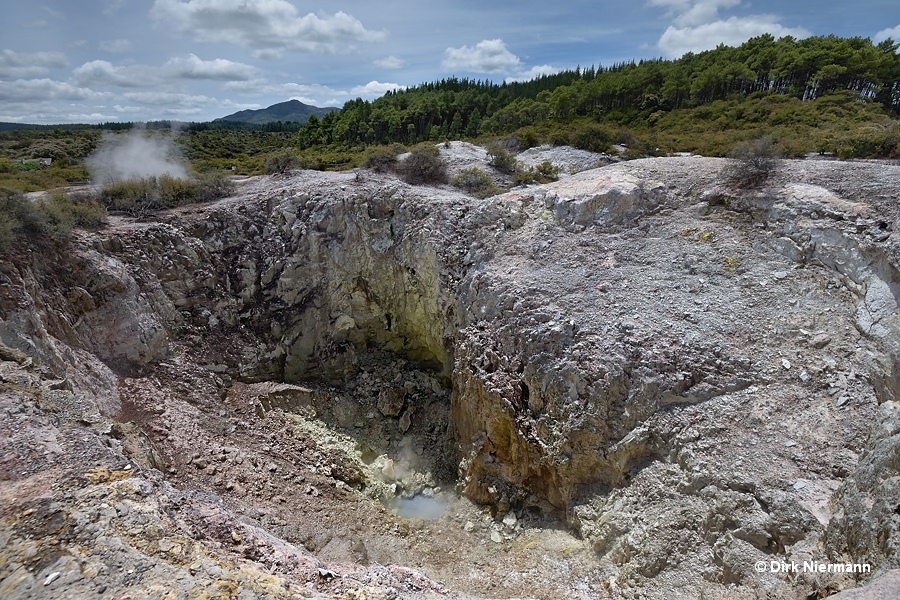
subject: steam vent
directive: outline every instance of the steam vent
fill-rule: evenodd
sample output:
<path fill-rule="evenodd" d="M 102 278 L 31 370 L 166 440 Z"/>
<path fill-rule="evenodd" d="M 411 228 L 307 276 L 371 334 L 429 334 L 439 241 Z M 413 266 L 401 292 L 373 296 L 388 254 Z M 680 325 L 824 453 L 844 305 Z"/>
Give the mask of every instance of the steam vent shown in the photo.
<path fill-rule="evenodd" d="M 900 598 L 900 238 L 896 238 L 900 165 L 785 159 L 767 182 L 751 189 L 728 184 L 726 159 L 691 157 L 642 159 L 574 172 L 575 149 L 555 148 L 561 179 L 479 200 L 448 186 L 411 186 L 389 173 L 300 171 L 246 180 L 231 197 L 136 219 L 114 215 L 100 231 L 76 231 L 70 242 L 15 248 L 0 258 L 0 599 L 35 598 L 272 598 L 799 599 Z M 438 148 L 455 173 L 484 158 L 483 150 L 456 141 Z"/>

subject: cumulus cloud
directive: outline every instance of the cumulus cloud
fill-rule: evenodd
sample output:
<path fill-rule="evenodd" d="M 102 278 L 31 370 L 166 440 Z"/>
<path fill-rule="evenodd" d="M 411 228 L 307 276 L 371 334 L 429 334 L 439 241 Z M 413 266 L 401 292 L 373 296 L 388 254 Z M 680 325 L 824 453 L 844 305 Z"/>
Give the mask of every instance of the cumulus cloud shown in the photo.
<path fill-rule="evenodd" d="M 740 5 L 741 0 L 650 0 L 649 5 L 669 8 L 667 16 L 674 18 L 674 25 L 685 27 L 694 26 L 709 23 L 717 19 L 719 8 L 730 8 Z"/>
<path fill-rule="evenodd" d="M 735 17 L 695 26 L 681 28 L 669 26 L 660 38 L 658 45 L 663 54 L 671 58 L 677 58 L 688 52 L 699 52 L 712 49 L 721 44 L 737 46 L 751 38 L 767 33 L 777 38 L 788 36 L 799 38 L 809 37 L 812 33 L 802 28 L 790 28 L 779 24 L 773 15 L 759 15 L 745 18 Z"/>
<path fill-rule="evenodd" d="M 72 81 L 79 85 L 90 86 L 112 85 L 118 87 L 139 87 L 147 85 L 154 85 L 155 83 L 148 80 L 146 67 L 135 65 L 127 67 L 117 67 L 105 60 L 95 60 L 82 64 L 73 71 Z"/>
<path fill-rule="evenodd" d="M 798 38 L 808 37 L 812 33 L 802 28 L 793 28 L 782 25 L 777 16 L 767 14 L 722 18 L 719 14 L 720 9 L 734 8 L 741 5 L 741 0 L 649 0 L 650 5 L 668 9 L 666 15 L 673 20 L 673 24 L 668 27 L 658 41 L 657 45 L 664 55 L 671 58 L 677 58 L 688 52 L 699 52 L 712 49 L 721 44 L 733 46 L 738 45 L 753 37 L 768 33 L 777 38 L 789 35 Z"/>
<path fill-rule="evenodd" d="M 61 68 L 68 66 L 68 61 L 62 53 L 53 52 L 21 53 L 5 49 L 0 52 L 0 77 L 9 78 L 29 77 L 48 74 L 51 68 Z"/>
<path fill-rule="evenodd" d="M 364 85 L 356 86 L 351 89 L 351 94 L 362 96 L 380 96 L 389 91 L 406 89 L 406 86 L 394 83 L 383 83 L 376 81 L 371 81 Z"/>
<path fill-rule="evenodd" d="M 443 69 L 453 71 L 465 71 L 483 73 L 503 73 L 518 69 L 521 65 L 520 59 L 509 51 L 501 39 L 482 40 L 473 47 L 463 46 L 456 48 L 446 48 L 442 64 Z"/>
<path fill-rule="evenodd" d="M 521 72 L 514 76 L 508 77 L 504 80 L 508 83 L 529 81 L 544 75 L 548 75 L 556 73 L 562 70 L 562 69 L 548 65 L 540 65 L 538 66 L 534 66 L 527 70 Z"/>
<path fill-rule="evenodd" d="M 42 79 L 22 79 L 6 82 L 0 87 L 0 101 L 7 101 L 16 102 L 36 100 L 43 101 L 79 101 L 91 99 L 99 99 L 109 94 L 95 92 L 90 89 L 64 82 L 44 78 Z"/>
<path fill-rule="evenodd" d="M 900 23 L 896 27 L 890 28 L 885 29 L 880 31 L 873 36 L 873 40 L 875 43 L 879 43 L 889 38 L 895 41 L 895 42 L 900 41 Z"/>
<path fill-rule="evenodd" d="M 131 51 L 132 47 L 132 41 L 125 39 L 116 39 L 114 40 L 109 40 L 100 42 L 99 47 L 102 51 L 112 54 L 122 54 Z"/>
<path fill-rule="evenodd" d="M 193 54 L 187 56 L 172 59 L 165 64 L 162 70 L 177 77 L 189 79 L 199 79 L 229 81 L 239 80 L 244 81 L 251 79 L 257 71 L 253 66 L 224 59 L 217 59 L 205 61 Z"/>
<path fill-rule="evenodd" d="M 372 61 L 376 66 L 387 69 L 398 69 L 404 67 L 404 61 L 397 57 L 392 55 Z"/>
<path fill-rule="evenodd" d="M 290 50 L 319 53 L 332 53 L 349 49 L 354 42 L 373 42 L 385 39 L 386 32 L 369 30 L 357 19 L 341 10 L 332 15 L 311 13 L 301 16 L 293 5 L 285 0 L 156 0 L 151 13 L 156 20 L 164 25 L 201 41 L 235 43 L 252 49 L 255 56 L 262 58 L 275 58 Z"/>
<path fill-rule="evenodd" d="M 123 98 L 131 102 L 136 102 L 147 105 L 179 105 L 202 106 L 214 105 L 219 103 L 213 98 L 202 95 L 193 95 L 182 93 L 151 91 L 145 92 L 130 92 L 122 95 Z"/>
<path fill-rule="evenodd" d="M 232 81 L 250 80 L 257 70 L 252 66 L 223 59 L 203 60 L 195 55 L 191 54 L 186 56 L 171 59 L 159 67 L 143 65 L 116 66 L 105 60 L 96 60 L 85 63 L 73 71 L 72 81 L 80 85 L 89 86 L 110 85 L 123 88 L 155 87 L 169 81 L 179 79 Z"/>

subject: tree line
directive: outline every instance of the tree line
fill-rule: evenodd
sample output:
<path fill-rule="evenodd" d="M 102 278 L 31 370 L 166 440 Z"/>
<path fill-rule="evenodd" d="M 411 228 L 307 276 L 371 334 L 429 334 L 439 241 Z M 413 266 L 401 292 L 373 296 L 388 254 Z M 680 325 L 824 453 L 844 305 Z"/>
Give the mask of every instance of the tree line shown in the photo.
<path fill-rule="evenodd" d="M 709 51 L 687 54 L 676 60 L 655 59 L 563 71 L 524 82 L 494 82 L 454 77 L 388 93 L 372 102 L 360 99 L 347 102 L 340 111 L 330 113 L 321 119 L 313 116 L 297 132 L 300 149 L 336 144 L 352 146 L 398 142 L 408 144 L 422 141 L 509 134 L 523 127 L 545 123 L 567 123 L 583 117 L 626 125 L 644 123 L 670 111 L 707 105 L 719 100 L 777 95 L 810 102 L 831 94 L 849 93 L 866 102 L 879 104 L 887 114 L 900 115 L 900 57 L 897 43 L 890 39 L 875 45 L 869 38 L 812 37 L 798 40 L 789 36 L 777 39 L 767 34 L 753 38 L 738 47 L 721 46 Z"/>

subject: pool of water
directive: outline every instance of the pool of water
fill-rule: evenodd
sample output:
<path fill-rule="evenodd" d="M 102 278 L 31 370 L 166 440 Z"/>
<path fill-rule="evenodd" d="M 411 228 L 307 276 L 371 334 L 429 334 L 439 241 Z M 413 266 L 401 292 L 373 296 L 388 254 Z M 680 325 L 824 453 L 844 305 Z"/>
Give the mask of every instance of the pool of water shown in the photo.
<path fill-rule="evenodd" d="M 411 498 L 397 498 L 394 510 L 398 516 L 410 519 L 437 519 L 443 514 L 449 504 L 446 500 L 439 498 L 418 495 Z"/>

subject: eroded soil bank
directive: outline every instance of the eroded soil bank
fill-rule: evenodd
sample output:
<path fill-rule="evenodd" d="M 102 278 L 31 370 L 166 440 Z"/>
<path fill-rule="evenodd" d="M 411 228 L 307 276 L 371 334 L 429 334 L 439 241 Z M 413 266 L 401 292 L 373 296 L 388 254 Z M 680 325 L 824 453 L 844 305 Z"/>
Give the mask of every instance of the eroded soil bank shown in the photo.
<path fill-rule="evenodd" d="M 70 245 L 18 251 L 0 263 L 0 347 L 3 459 L 0 475 L 0 597 L 33 597 L 466 597 L 816 598 L 868 583 L 897 585 L 900 496 L 896 206 L 900 166 L 791 160 L 761 189 L 736 191 L 722 181 L 723 161 L 690 157 L 625 162 L 481 201 L 448 189 L 410 187 L 386 175 L 305 172 L 247 182 L 236 197 L 139 221 L 119 219 L 99 233 L 80 233 Z M 757 564 L 869 564 L 869 573 L 783 573 Z M 423 519 L 395 515 L 400 506 L 440 508 Z"/>

